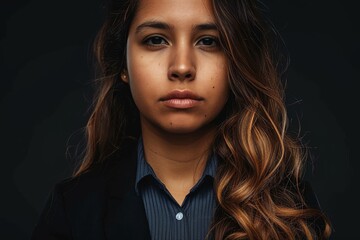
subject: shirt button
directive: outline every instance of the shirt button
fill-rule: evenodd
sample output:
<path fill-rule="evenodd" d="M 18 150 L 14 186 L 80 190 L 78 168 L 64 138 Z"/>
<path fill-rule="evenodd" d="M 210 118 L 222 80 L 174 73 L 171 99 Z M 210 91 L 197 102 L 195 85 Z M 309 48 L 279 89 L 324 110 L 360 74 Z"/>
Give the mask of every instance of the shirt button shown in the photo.
<path fill-rule="evenodd" d="M 181 220 L 183 219 L 183 213 L 182 212 L 178 212 L 176 215 L 176 219 L 180 221 Z"/>

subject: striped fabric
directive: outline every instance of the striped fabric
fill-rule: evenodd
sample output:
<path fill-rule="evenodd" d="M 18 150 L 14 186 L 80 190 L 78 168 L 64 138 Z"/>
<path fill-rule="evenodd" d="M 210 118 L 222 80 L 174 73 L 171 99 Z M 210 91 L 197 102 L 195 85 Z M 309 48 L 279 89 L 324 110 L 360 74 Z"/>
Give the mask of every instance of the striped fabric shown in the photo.
<path fill-rule="evenodd" d="M 150 232 L 152 240 L 204 240 L 209 229 L 216 205 L 215 195 L 213 189 L 213 180 L 216 172 L 217 160 L 216 155 L 212 155 L 207 162 L 203 175 L 186 197 L 181 207 L 171 195 L 164 185 L 156 176 L 152 168 L 146 161 L 144 157 L 143 145 L 140 137 L 138 145 L 138 159 L 135 190 L 138 195 L 140 195 L 144 203 L 146 214 L 148 220 Z"/>

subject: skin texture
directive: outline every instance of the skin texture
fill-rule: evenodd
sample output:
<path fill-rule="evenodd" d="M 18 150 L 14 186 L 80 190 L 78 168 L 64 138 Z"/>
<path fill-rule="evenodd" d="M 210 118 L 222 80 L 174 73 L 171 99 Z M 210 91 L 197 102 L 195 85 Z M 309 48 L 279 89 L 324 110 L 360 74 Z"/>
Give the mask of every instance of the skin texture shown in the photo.
<path fill-rule="evenodd" d="M 141 114 L 141 122 L 146 121 L 167 132 L 180 133 L 189 133 L 197 130 L 212 121 L 218 114 L 226 102 L 228 89 L 226 78 L 225 58 L 217 43 L 210 38 L 218 38 L 218 31 L 212 30 L 193 31 L 194 25 L 213 22 L 213 17 L 207 8 L 209 7 L 206 1 L 198 0 L 176 0 L 147 0 L 140 2 L 140 7 L 131 26 L 128 38 L 127 53 L 128 73 L 132 94 Z M 176 89 L 183 90 L 190 90 L 205 99 L 199 106 L 191 109 L 177 110 L 166 107 L 159 99 L 171 91 Z M 147 21 L 158 21 L 170 25 L 170 30 L 151 27 L 144 27 L 138 33 L 135 28 Z M 155 38 L 143 42 L 150 36 Z"/>
<path fill-rule="evenodd" d="M 121 79 L 129 84 L 133 98 L 139 110 L 146 159 L 153 168 L 155 172 L 175 198 L 180 203 L 191 188 L 201 176 L 207 159 L 209 148 L 214 136 L 215 128 L 213 122 L 226 103 L 228 97 L 229 87 L 227 79 L 226 60 L 218 42 L 219 34 L 214 24 L 214 20 L 209 1 L 197 0 L 144 0 L 139 2 L 139 7 L 130 28 L 127 44 L 127 68 Z M 197 96 L 198 100 L 178 100 L 164 101 L 164 97 L 174 90 L 191 92 Z"/>

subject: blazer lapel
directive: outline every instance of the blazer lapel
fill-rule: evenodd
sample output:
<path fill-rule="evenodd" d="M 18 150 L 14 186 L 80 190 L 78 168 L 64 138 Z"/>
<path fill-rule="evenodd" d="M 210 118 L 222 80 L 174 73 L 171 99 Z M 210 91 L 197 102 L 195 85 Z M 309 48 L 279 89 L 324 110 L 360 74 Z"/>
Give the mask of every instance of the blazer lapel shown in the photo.
<path fill-rule="evenodd" d="M 136 197 L 136 193 L 129 192 L 123 199 L 115 198 L 109 199 L 108 203 L 108 207 L 107 216 L 105 220 L 105 227 L 106 239 L 111 240 L 119 240 L 123 239 L 140 240 L 151 239 L 148 224 L 146 217 L 145 210 L 143 204 L 142 199 L 137 196 Z"/>
<path fill-rule="evenodd" d="M 137 160 L 137 145 L 133 145 L 126 148 L 126 154 L 121 154 L 122 156 L 117 157 L 117 164 L 115 165 L 109 180 L 107 209 L 105 214 L 104 223 L 104 228 L 107 240 L 119 240 L 123 239 L 130 240 L 150 240 L 151 238 L 147 219 L 142 199 L 136 194 L 135 189 L 136 164 Z"/>

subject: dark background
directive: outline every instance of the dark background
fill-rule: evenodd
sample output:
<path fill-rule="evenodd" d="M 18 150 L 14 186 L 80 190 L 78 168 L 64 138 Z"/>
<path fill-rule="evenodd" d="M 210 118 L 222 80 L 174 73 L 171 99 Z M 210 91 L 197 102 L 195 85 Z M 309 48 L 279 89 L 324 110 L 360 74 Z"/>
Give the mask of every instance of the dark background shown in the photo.
<path fill-rule="evenodd" d="M 93 70 L 91 62 L 91 44 L 103 18 L 102 5 L 101 0 L 64 0 L 60 1 L 28 0 L 4 1 L 0 2 L 0 108 L 0 151 L 1 155 L 0 180 L 0 239 L 28 239 L 41 210 L 48 193 L 55 182 L 70 175 L 73 165 L 71 158 L 82 135 L 88 114 L 87 110 L 91 101 Z M 292 128 L 296 128 L 298 119 L 301 124 L 301 134 L 313 157 L 313 166 L 306 171 L 306 178 L 310 180 L 323 209 L 330 218 L 334 226 L 333 239 L 358 239 L 359 200 L 356 174 L 360 165 L 350 153 L 350 127 L 356 126 L 351 120 L 360 107 L 353 107 L 355 96 L 353 92 L 355 76 L 359 77 L 359 69 L 354 66 L 359 53 L 359 28 L 356 24 L 358 12 L 356 6 L 350 6 L 348 1 L 322 0 L 284 1 L 265 1 L 275 24 L 285 40 L 291 59 L 290 67 L 288 72 L 287 99 Z"/>

